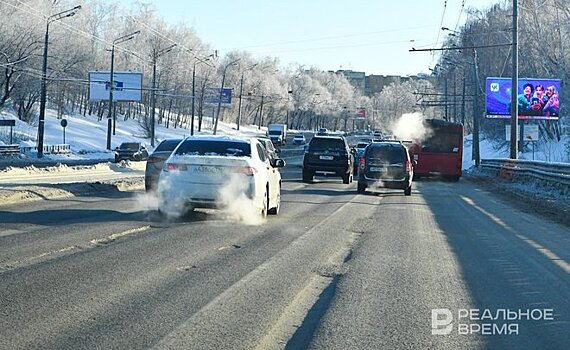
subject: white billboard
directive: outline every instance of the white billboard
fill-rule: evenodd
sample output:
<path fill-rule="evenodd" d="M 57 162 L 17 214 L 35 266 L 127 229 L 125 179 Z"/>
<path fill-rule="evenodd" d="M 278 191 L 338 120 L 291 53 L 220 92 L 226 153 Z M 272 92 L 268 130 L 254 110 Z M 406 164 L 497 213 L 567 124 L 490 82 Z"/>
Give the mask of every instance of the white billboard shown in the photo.
<path fill-rule="evenodd" d="M 137 72 L 115 71 L 113 81 L 114 85 L 113 94 L 113 101 L 142 101 L 142 81 L 143 77 L 141 72 Z M 110 71 L 91 71 L 89 74 L 89 98 L 90 102 L 105 101 L 109 101 Z"/>

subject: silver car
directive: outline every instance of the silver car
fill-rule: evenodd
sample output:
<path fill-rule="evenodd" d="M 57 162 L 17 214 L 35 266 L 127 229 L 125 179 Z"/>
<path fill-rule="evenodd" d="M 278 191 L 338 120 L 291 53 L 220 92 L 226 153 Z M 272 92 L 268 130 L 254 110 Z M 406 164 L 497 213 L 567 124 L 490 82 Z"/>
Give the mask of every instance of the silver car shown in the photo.
<path fill-rule="evenodd" d="M 280 208 L 281 192 L 281 176 L 278 168 L 285 166 L 284 160 L 277 158 L 271 160 L 266 150 L 257 138 L 242 138 L 227 136 L 192 136 L 183 140 L 167 160 L 160 176 L 157 192 L 159 206 L 158 213 L 171 217 L 178 217 L 197 208 L 211 208 L 241 211 L 246 208 L 256 215 L 262 218 L 269 214 L 278 214 Z"/>

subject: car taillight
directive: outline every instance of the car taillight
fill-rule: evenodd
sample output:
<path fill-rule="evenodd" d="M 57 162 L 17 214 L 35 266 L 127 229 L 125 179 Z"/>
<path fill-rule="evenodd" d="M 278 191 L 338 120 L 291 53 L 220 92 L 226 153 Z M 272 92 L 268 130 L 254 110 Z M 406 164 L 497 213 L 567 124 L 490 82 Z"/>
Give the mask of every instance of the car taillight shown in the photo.
<path fill-rule="evenodd" d="M 412 165 L 410 161 L 408 160 L 407 159 L 405 164 L 406 168 L 406 171 L 407 173 L 411 173 L 412 171 Z"/>
<path fill-rule="evenodd" d="M 243 167 L 238 167 L 237 170 L 238 173 L 241 173 L 246 175 L 251 176 L 255 175 L 258 171 L 255 167 L 247 166 Z"/>
<path fill-rule="evenodd" d="M 167 163 L 165 166 L 165 170 L 168 171 L 180 171 L 187 170 L 187 166 L 185 164 L 175 163 Z"/>
<path fill-rule="evenodd" d="M 366 161 L 364 156 L 363 155 L 360 159 L 359 165 L 359 169 L 364 170 Z"/>

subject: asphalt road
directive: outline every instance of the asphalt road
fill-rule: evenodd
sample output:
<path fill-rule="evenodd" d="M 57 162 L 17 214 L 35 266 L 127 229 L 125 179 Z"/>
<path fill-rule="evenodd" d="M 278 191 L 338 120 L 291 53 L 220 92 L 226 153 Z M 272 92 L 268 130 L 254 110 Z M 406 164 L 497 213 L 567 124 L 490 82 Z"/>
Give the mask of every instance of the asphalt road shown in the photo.
<path fill-rule="evenodd" d="M 283 169 L 282 213 L 257 226 L 247 225 L 217 211 L 205 210 L 173 222 L 163 222 L 153 213 L 154 198 L 137 191 L 51 200 L 0 208 L 0 349 L 167 348 L 194 349 L 358 349 L 467 348 L 566 349 L 570 343 L 570 248 L 569 228 L 520 211 L 470 182 L 449 183 L 433 181 L 416 183 L 411 198 L 391 189 L 357 196 L 355 184 L 343 185 L 340 179 L 318 177 L 313 184 L 302 184 L 299 167 L 289 166 Z M 518 334 L 459 334 L 457 312 L 464 309 L 515 310 L 553 309 L 553 316 L 542 320 L 507 321 L 518 324 Z M 432 335 L 432 309 L 449 309 L 455 316 L 450 335 Z"/>

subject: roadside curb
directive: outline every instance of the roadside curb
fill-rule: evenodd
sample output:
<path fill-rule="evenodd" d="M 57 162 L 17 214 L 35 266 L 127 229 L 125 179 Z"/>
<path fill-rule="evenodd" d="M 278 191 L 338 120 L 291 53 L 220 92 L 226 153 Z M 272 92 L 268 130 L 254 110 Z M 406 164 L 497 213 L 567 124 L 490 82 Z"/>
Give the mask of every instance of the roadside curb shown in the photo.
<path fill-rule="evenodd" d="M 127 192 L 140 190 L 144 189 L 144 178 L 131 178 L 123 180 L 117 180 L 105 182 L 95 182 L 91 183 L 83 182 L 79 183 L 57 184 L 35 185 L 31 186 L 27 185 L 0 188 L 0 207 L 4 207 L 8 205 L 19 204 L 42 200 L 50 200 L 63 198 L 76 197 L 97 193 Z"/>

